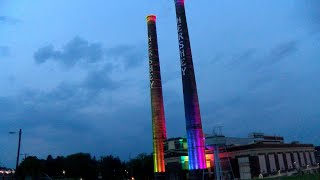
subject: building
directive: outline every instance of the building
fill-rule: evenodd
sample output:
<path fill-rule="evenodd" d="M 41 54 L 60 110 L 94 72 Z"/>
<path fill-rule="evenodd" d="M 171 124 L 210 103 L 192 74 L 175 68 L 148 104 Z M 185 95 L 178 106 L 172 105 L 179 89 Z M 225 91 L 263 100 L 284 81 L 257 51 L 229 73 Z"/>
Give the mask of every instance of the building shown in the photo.
<path fill-rule="evenodd" d="M 14 178 L 14 173 L 16 172 L 12 169 L 4 168 L 5 167 L 0 167 L 0 179 L 4 180 L 6 179 L 10 179 L 10 180 Z"/>
<path fill-rule="evenodd" d="M 227 149 L 227 157 L 233 160 L 234 174 L 235 178 L 248 179 L 258 177 L 261 173 L 264 177 L 285 174 L 291 174 L 303 170 L 311 170 L 316 169 L 317 165 L 315 160 L 314 149 L 313 145 L 307 144 L 270 144 L 257 143 L 253 144 L 240 146 L 231 147 Z"/>
<path fill-rule="evenodd" d="M 315 151 L 316 161 L 319 165 L 320 161 L 320 146 L 316 146 L 318 147 L 315 147 Z"/>
<path fill-rule="evenodd" d="M 267 177 L 289 175 L 303 171 L 316 171 L 318 167 L 316 162 L 317 152 L 312 144 L 302 144 L 297 142 L 289 143 L 285 143 L 284 138 L 280 136 L 269 136 L 262 133 L 252 133 L 246 138 L 229 137 L 213 135 L 206 135 L 206 161 L 207 169 L 203 172 L 207 179 L 213 179 L 215 175 L 214 148 L 218 146 L 219 152 L 219 162 L 222 176 L 226 178 L 237 179 L 249 179 L 256 178 L 260 176 Z M 188 159 L 186 138 L 169 138 L 165 143 L 165 162 L 168 176 L 171 177 L 167 179 L 185 179 L 188 168 Z"/>

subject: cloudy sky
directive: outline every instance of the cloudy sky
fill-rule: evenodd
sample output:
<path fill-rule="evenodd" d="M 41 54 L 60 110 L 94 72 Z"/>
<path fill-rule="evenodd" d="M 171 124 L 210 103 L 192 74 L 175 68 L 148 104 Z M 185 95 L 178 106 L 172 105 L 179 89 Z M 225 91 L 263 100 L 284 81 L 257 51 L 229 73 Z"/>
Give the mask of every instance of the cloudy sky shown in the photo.
<path fill-rule="evenodd" d="M 150 101 L 147 48 L 147 33 L 145 16 L 151 13 L 157 15 L 159 46 L 162 74 L 168 137 L 185 136 L 185 125 L 175 14 L 173 0 L 121 0 L 31 0 L 0 0 L 0 136 L 0 165 L 14 167 L 18 136 L 7 133 L 23 128 L 21 152 L 44 158 L 49 154 L 55 155 L 66 155 L 78 152 L 89 152 L 97 156 L 112 154 L 126 159 L 139 153 L 152 151 Z M 297 140 L 307 143 L 319 144 L 320 116 L 319 108 L 320 104 L 320 50 L 320 0 L 244 0 L 240 1 L 186 0 L 186 8 L 193 54 L 204 131 L 210 134 L 215 126 L 223 126 L 224 135 L 245 137 L 249 132 L 258 131 L 273 135 L 283 135 L 287 141 Z"/>

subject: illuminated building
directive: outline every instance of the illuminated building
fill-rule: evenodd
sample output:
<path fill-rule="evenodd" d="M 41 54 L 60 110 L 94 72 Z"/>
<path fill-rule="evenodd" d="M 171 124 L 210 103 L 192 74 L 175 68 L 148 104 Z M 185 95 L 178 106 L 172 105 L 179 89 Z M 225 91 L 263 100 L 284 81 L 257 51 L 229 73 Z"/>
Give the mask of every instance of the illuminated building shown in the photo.
<path fill-rule="evenodd" d="M 186 124 L 187 140 L 188 148 L 189 166 L 189 170 L 199 170 L 207 168 L 206 167 L 204 137 L 202 127 L 201 117 L 196 83 L 194 70 L 193 65 L 192 55 L 187 24 L 184 4 L 184 0 L 175 0 L 175 1 L 178 35 L 179 49 L 181 68 L 182 82 L 183 86 L 184 104 Z"/>
<path fill-rule="evenodd" d="M 219 154 L 221 170 L 223 178 L 231 179 L 235 178 L 242 179 L 249 179 L 258 178 L 261 173 L 265 177 L 271 177 L 279 175 L 286 175 L 290 176 L 298 171 L 311 172 L 316 172 L 318 168 L 316 160 L 317 152 L 312 144 L 301 144 L 296 142 L 290 143 L 285 143 L 283 137 L 277 136 L 268 136 L 261 133 L 253 133 L 247 138 L 230 137 L 211 135 L 206 135 L 206 162 L 207 168 L 204 172 L 205 178 L 210 179 L 214 179 L 215 175 L 214 151 L 213 146 L 218 141 L 223 142 L 225 146 L 219 148 L 220 153 Z M 186 138 L 170 138 L 165 143 L 165 160 L 168 176 L 175 180 L 184 179 L 188 176 L 187 166 L 188 167 L 189 160 L 187 151 Z"/>
<path fill-rule="evenodd" d="M 162 176 L 164 176 L 165 169 L 164 158 L 164 146 L 163 144 L 166 139 L 166 130 L 164 110 L 163 101 L 162 87 L 161 78 L 159 57 L 158 48 L 156 26 L 156 16 L 152 15 L 147 16 L 148 38 L 149 62 L 150 84 L 151 101 L 152 119 L 153 143 L 153 155 L 155 178 L 161 179 Z"/>

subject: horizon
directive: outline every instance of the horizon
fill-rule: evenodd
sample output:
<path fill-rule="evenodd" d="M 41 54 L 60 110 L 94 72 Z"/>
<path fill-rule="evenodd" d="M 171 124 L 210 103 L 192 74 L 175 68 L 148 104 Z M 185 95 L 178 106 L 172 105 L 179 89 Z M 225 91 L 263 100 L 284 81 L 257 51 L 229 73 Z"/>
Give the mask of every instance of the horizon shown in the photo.
<path fill-rule="evenodd" d="M 18 140 L 17 136 L 8 133 L 22 129 L 22 143 L 20 152 L 41 158 L 50 154 L 53 156 L 87 152 L 98 157 L 105 154 L 118 156 L 123 159 L 145 152 L 152 152 L 152 135 L 148 64 L 147 25 L 145 17 L 154 13 L 157 17 L 158 40 L 164 101 L 164 108 L 168 137 L 186 136 L 185 120 L 174 2 L 161 0 L 154 2 L 143 0 L 139 3 L 130 1 L 68 1 L 58 0 L 54 2 L 35 0 L 31 3 L 26 0 L 16 1 L 2 0 L 0 4 L 0 55 L 1 69 L 0 122 L 0 155 L 0 165 L 14 167 Z M 320 82 L 316 74 L 320 73 L 319 53 L 320 30 L 319 12 L 320 1 L 314 0 L 303 2 L 298 0 L 270 1 L 214 2 L 207 0 L 199 2 L 186 0 L 186 11 L 204 133 L 211 132 L 215 126 L 223 126 L 224 136 L 241 137 L 252 132 L 262 132 L 266 134 L 278 134 L 284 137 L 286 142 L 297 141 L 308 144 L 320 145 L 319 135 L 320 115 L 318 108 L 320 104 Z"/>

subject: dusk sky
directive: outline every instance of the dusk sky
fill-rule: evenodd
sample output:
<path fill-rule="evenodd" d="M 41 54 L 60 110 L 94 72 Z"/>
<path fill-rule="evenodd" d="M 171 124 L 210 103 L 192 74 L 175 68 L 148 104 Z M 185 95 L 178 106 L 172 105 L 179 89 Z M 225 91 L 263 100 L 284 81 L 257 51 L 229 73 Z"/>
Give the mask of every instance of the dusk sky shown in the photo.
<path fill-rule="evenodd" d="M 160 59 L 168 137 L 185 136 L 185 123 L 178 43 L 174 4 L 174 0 L 38 0 L 0 0 L 0 157 L 0 165 L 14 167 L 17 147 L 17 135 L 9 135 L 9 131 L 23 130 L 21 153 L 46 158 L 48 154 L 55 156 L 83 152 L 88 152 L 97 157 L 110 154 L 118 156 L 124 160 L 143 152 L 152 153 L 151 113 L 148 64 L 146 15 L 151 14 L 157 15 L 157 23 Z M 320 129 L 320 0 L 314 0 L 218 0 L 186 0 L 186 9 L 204 132 L 211 133 L 214 127 L 221 126 L 225 136 L 245 137 L 252 132 L 263 132 L 267 134 L 284 136 L 287 142 L 295 140 L 305 143 L 320 145 L 319 133 Z"/>

